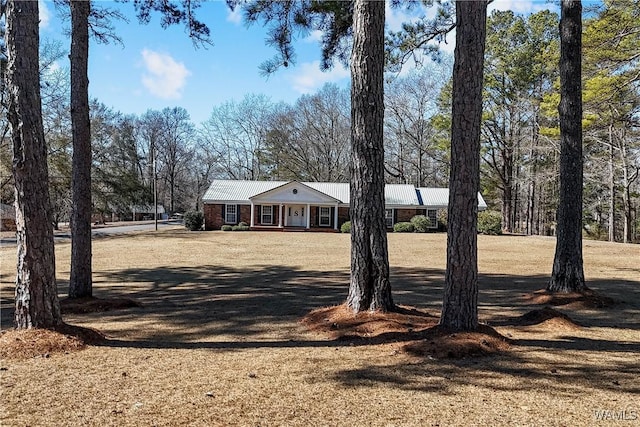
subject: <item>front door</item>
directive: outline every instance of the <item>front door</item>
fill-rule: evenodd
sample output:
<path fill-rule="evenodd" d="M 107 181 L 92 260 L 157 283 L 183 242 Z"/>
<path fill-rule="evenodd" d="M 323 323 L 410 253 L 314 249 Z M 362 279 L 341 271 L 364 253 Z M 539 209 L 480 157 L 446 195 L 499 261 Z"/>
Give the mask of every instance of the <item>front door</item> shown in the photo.
<path fill-rule="evenodd" d="M 301 227 L 306 226 L 305 213 L 305 206 L 293 205 L 295 206 L 288 206 L 287 211 L 287 226 L 296 226 Z"/>

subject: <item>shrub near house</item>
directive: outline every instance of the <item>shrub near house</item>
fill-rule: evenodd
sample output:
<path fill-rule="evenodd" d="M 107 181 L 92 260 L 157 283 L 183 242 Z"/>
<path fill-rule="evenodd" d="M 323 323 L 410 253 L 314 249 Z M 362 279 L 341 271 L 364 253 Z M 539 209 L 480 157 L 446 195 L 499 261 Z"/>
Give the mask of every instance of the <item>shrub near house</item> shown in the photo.
<path fill-rule="evenodd" d="M 482 234 L 491 235 L 498 235 L 502 233 L 501 213 L 494 211 L 486 211 L 478 213 L 478 232 Z"/>
<path fill-rule="evenodd" d="M 204 214 L 199 211 L 187 211 L 184 216 L 184 224 L 187 229 L 194 231 L 201 230 L 203 226 L 204 220 Z"/>
<path fill-rule="evenodd" d="M 394 232 L 409 233 L 411 233 L 415 231 L 414 225 L 410 222 L 400 222 L 395 224 L 394 223 L 393 230 Z"/>
<path fill-rule="evenodd" d="M 414 227 L 414 231 L 420 233 L 424 233 L 428 232 L 432 225 L 430 219 L 424 215 L 417 215 L 412 217 L 410 222 Z"/>

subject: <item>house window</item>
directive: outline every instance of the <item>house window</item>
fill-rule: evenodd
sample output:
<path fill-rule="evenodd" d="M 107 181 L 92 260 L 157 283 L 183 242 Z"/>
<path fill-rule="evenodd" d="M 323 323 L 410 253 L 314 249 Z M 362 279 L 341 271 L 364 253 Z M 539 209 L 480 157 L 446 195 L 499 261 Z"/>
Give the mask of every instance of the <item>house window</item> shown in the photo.
<path fill-rule="evenodd" d="M 437 218 L 437 210 L 433 209 L 428 209 L 426 213 L 428 215 L 426 215 L 430 222 L 429 228 L 437 228 L 438 223 Z"/>
<path fill-rule="evenodd" d="M 262 206 L 262 214 L 261 223 L 264 224 L 272 224 L 273 222 L 273 207 L 271 206 Z"/>
<path fill-rule="evenodd" d="M 331 224 L 331 209 L 328 207 L 320 207 L 319 220 L 319 225 L 322 226 L 330 226 Z"/>
<path fill-rule="evenodd" d="M 392 228 L 393 226 L 393 220 L 394 214 L 393 209 L 385 209 L 385 223 L 387 228 Z"/>
<path fill-rule="evenodd" d="M 237 223 L 237 206 L 234 204 L 229 204 L 225 205 L 225 221 L 226 223 L 235 224 Z"/>

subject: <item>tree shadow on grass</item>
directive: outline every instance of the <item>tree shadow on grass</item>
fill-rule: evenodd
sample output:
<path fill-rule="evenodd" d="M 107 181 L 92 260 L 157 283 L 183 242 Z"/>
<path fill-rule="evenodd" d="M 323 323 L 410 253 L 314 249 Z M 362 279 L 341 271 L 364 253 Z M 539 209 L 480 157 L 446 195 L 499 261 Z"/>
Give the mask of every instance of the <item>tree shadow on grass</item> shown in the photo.
<path fill-rule="evenodd" d="M 318 338 L 305 332 L 298 321 L 312 309 L 340 304 L 347 298 L 349 271 L 319 271 L 283 266 L 270 266 L 239 268 L 203 265 L 191 267 L 116 270 L 97 273 L 94 282 L 94 295 L 103 298 L 126 297 L 136 300 L 142 307 L 99 313 L 78 314 L 73 318 L 90 325 L 94 322 L 114 325 L 117 331 L 101 345 L 116 347 L 229 351 L 265 348 L 334 348 L 366 346 L 384 343 L 402 343 L 416 340 L 416 336 L 396 334 L 376 338 L 343 341 Z M 403 388 L 448 393 L 464 383 L 493 390 L 552 386 L 557 390 L 572 394 L 575 382 L 585 382 L 595 388 L 640 393 L 636 379 L 640 376 L 640 364 L 620 354 L 640 354 L 640 343 L 621 340 L 585 337 L 583 332 L 560 333 L 552 339 L 540 339 L 537 334 L 513 340 L 514 350 L 505 355 L 457 360 L 424 358 L 413 364 L 402 363 L 340 371 L 334 380 L 353 387 L 388 384 Z M 515 276 L 480 274 L 479 279 L 480 319 L 493 326 L 514 327 L 514 319 L 536 308 L 527 297 L 531 292 L 544 288 L 548 278 L 543 276 Z M 613 279 L 588 283 L 591 288 L 620 301 L 614 308 L 584 310 L 556 307 L 586 328 L 598 326 L 615 327 L 635 331 L 639 329 L 640 287 L 638 282 Z M 397 304 L 414 306 L 435 316 L 440 312 L 445 271 L 439 269 L 394 267 L 391 271 L 394 299 Z M 534 352 L 539 351 L 574 354 L 587 351 L 612 356 L 606 363 L 587 363 L 573 356 L 541 361 L 527 355 L 529 349 Z M 13 301 L 8 297 L 9 289 L 2 289 L 2 317 L 12 319 Z M 497 374 L 515 381 L 492 381 Z M 60 282 L 61 293 L 65 292 L 68 283 Z"/>
<path fill-rule="evenodd" d="M 210 265 L 189 267 L 173 267 L 129 269 L 96 273 L 94 280 L 94 296 L 104 298 L 128 297 L 142 304 L 143 309 L 101 313 L 100 317 L 129 317 L 128 314 L 158 317 L 158 321 L 170 321 L 177 325 L 191 326 L 196 329 L 209 323 L 227 321 L 226 325 L 204 332 L 213 336 L 217 333 L 251 335 L 250 325 L 267 320 L 277 323 L 281 319 L 288 321 L 301 317 L 313 309 L 342 303 L 348 293 L 349 271 L 317 271 L 285 266 L 270 266 L 235 268 Z M 508 326 L 513 318 L 522 315 L 536 307 L 527 300 L 527 295 L 546 286 L 548 276 L 516 276 L 479 274 L 479 307 L 481 320 L 495 326 Z M 613 279 L 588 283 L 591 288 L 618 301 L 617 307 L 588 310 L 566 309 L 557 307 L 584 326 L 605 326 L 638 329 L 640 316 L 640 284 L 636 282 Z M 426 268 L 411 268 L 391 267 L 391 278 L 395 304 L 414 306 L 435 315 L 440 314 L 445 270 Z M 2 293 L 2 317 L 12 318 L 13 302 L 7 288 Z M 61 295 L 67 291 L 68 283 L 60 280 L 58 289 Z"/>
<path fill-rule="evenodd" d="M 312 309 L 341 304 L 348 293 L 349 271 L 317 271 L 285 266 L 267 266 L 236 268 L 212 265 L 188 267 L 141 268 L 109 271 L 97 273 L 94 280 L 94 296 L 102 298 L 128 297 L 139 303 L 142 307 L 81 315 L 83 320 L 130 325 L 120 329 L 124 336 L 130 333 L 149 341 L 171 342 L 175 345 L 197 341 L 210 341 L 223 334 L 239 341 L 260 341 L 278 337 L 284 342 L 299 340 L 301 326 L 297 322 Z M 548 278 L 543 276 L 514 276 L 479 274 L 479 307 L 481 320 L 492 326 L 513 326 L 514 319 L 537 307 L 525 297 L 532 292 L 545 287 Z M 636 282 L 613 279 L 589 283 L 590 287 L 619 301 L 617 307 L 588 310 L 557 308 L 585 327 L 598 326 L 614 327 L 638 330 L 640 315 L 640 285 Z M 437 316 L 440 312 L 445 272 L 441 269 L 393 267 L 391 273 L 394 299 L 397 304 L 413 306 Z M 2 318 L 12 319 L 13 303 L 3 294 Z M 251 340 L 265 334 L 265 328 L 270 329 L 270 337 Z M 69 285 L 62 281 L 59 292 L 64 293 Z M 171 327 L 154 330 L 154 325 L 167 325 Z M 144 326 L 137 324 L 143 320 Z"/>
<path fill-rule="evenodd" d="M 462 386 L 474 386 L 489 392 L 526 390 L 544 390 L 574 395 L 577 389 L 586 386 L 595 390 L 603 390 L 636 394 L 640 393 L 640 384 L 636 381 L 640 374 L 640 367 L 635 360 L 611 360 L 606 363 L 585 364 L 578 358 L 568 362 L 566 357 L 560 358 L 546 358 L 542 364 L 534 356 L 528 357 L 522 353 L 511 352 L 505 355 L 457 360 L 451 359 L 430 359 L 417 363 L 401 363 L 379 366 L 371 365 L 363 368 L 340 370 L 332 379 L 346 386 L 357 387 L 373 387 L 387 385 L 415 391 L 436 391 L 440 393 L 454 393 Z M 571 348 L 581 347 L 592 348 L 591 343 L 581 341 L 578 346 L 571 345 Z"/>

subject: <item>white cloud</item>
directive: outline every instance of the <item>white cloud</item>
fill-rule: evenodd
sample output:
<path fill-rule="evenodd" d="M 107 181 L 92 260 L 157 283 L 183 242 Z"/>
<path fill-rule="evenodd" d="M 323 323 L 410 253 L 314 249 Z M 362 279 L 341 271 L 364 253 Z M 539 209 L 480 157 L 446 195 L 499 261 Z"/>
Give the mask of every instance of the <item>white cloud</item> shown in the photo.
<path fill-rule="evenodd" d="M 314 92 L 326 83 L 339 81 L 350 76 L 350 70 L 337 63 L 331 70 L 322 72 L 320 69 L 320 61 L 317 60 L 309 63 L 304 63 L 299 66 L 299 71 L 294 75 L 291 78 L 294 90 L 302 94 L 312 93 Z"/>
<path fill-rule="evenodd" d="M 186 83 L 186 79 L 191 73 L 184 64 L 176 61 L 169 55 L 144 49 L 141 53 L 146 72 L 142 77 L 142 82 L 151 94 L 164 99 L 177 99 L 181 97 L 181 93 Z"/>
<path fill-rule="evenodd" d="M 308 36 L 303 39 L 304 42 L 309 43 L 314 43 L 321 42 L 324 34 L 323 31 L 319 30 L 315 30 L 310 32 Z"/>
<path fill-rule="evenodd" d="M 387 0 L 385 6 L 385 24 L 388 29 L 395 32 L 402 30 L 402 23 L 409 23 L 418 21 L 423 15 L 428 19 L 434 18 L 438 9 L 436 5 L 427 8 L 421 4 L 414 4 L 413 10 L 408 10 L 404 7 L 392 8 L 389 0 Z"/>
<path fill-rule="evenodd" d="M 40 28 L 44 28 L 48 27 L 51 18 L 51 14 L 46 3 L 42 0 L 38 0 L 39 12 Z"/>
<path fill-rule="evenodd" d="M 387 1 L 385 5 L 385 24 L 388 29 L 392 31 L 397 32 L 401 30 L 403 22 L 410 22 L 412 19 L 408 14 L 401 10 L 392 8 L 390 5 L 390 2 Z"/>
<path fill-rule="evenodd" d="M 503 11 L 510 10 L 518 14 L 525 14 L 534 13 L 553 7 L 548 2 L 537 0 L 495 0 L 489 4 L 488 11 L 489 15 L 494 10 L 499 10 Z"/>
<path fill-rule="evenodd" d="M 52 63 L 51 63 L 47 71 L 50 73 L 54 73 L 60 70 L 61 68 L 60 63 L 56 61 Z"/>
<path fill-rule="evenodd" d="M 236 24 L 240 24 L 243 20 L 242 9 L 239 5 L 233 10 L 228 12 L 226 20 L 229 22 Z"/>
<path fill-rule="evenodd" d="M 447 34 L 445 40 L 444 40 L 439 43 L 439 47 L 440 51 L 453 54 L 455 49 L 456 39 L 456 30 L 455 28 Z"/>

